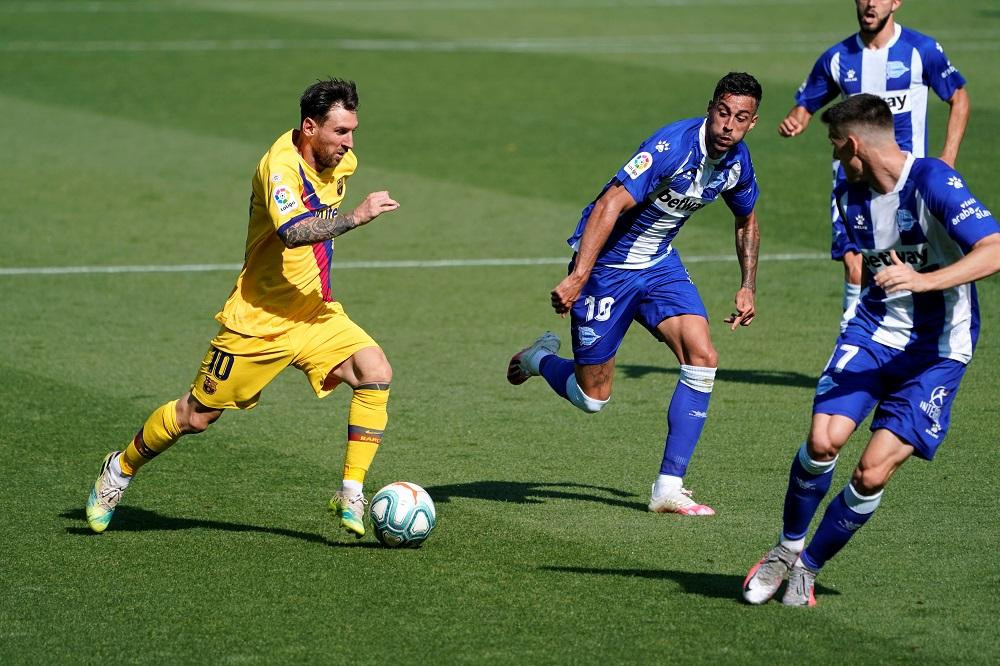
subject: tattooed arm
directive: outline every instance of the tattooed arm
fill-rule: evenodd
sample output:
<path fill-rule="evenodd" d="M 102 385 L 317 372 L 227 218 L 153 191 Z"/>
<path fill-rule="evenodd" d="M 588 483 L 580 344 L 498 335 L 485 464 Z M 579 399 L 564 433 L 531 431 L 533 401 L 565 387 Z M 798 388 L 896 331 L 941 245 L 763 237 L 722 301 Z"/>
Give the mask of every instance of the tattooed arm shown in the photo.
<path fill-rule="evenodd" d="M 293 248 L 312 244 L 334 238 L 352 229 L 366 224 L 384 212 L 392 211 L 399 207 L 398 203 L 390 197 L 387 191 L 378 191 L 368 195 L 362 203 L 350 214 L 337 214 L 332 219 L 328 218 L 311 217 L 305 218 L 286 228 L 279 234 L 286 247 Z"/>
<path fill-rule="evenodd" d="M 746 216 L 739 216 L 735 217 L 736 227 L 735 232 L 737 256 L 741 271 L 741 286 L 734 300 L 736 309 L 725 322 L 731 324 L 734 331 L 737 326 L 748 326 L 755 316 L 755 301 L 756 279 L 760 239 L 759 229 L 754 211 Z"/>
<path fill-rule="evenodd" d="M 316 243 L 334 238 L 358 226 L 353 214 L 337 214 L 332 218 L 308 217 L 297 222 L 279 233 L 286 247 L 293 248 Z"/>
<path fill-rule="evenodd" d="M 748 216 L 736 218 L 736 240 L 737 258 L 740 265 L 742 277 L 741 287 L 755 292 L 756 286 L 756 277 L 760 240 L 760 234 L 755 212 L 751 212 Z"/>

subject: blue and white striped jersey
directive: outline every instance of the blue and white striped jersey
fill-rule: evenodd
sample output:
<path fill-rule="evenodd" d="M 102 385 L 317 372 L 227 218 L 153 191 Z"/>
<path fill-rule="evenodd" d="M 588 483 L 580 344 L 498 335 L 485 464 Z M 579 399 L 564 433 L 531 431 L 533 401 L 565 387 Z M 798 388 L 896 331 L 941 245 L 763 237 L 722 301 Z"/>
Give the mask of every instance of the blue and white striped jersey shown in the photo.
<path fill-rule="evenodd" d="M 848 331 L 860 332 L 887 347 L 930 353 L 965 363 L 971 359 L 978 336 L 980 319 L 975 285 L 970 283 L 939 291 L 916 293 L 905 291 L 888 294 L 869 277 L 892 265 L 890 250 L 894 249 L 901 260 L 920 272 L 932 271 L 957 262 L 980 239 L 1000 231 L 1000 226 L 989 210 L 969 190 L 960 174 L 938 159 L 908 156 L 902 174 L 892 192 L 879 194 L 863 183 L 841 182 L 834 193 L 849 237 L 860 249 L 868 278 L 855 316 L 848 325 Z"/>
<path fill-rule="evenodd" d="M 637 204 L 621 215 L 597 259 L 597 265 L 629 269 L 642 269 L 656 264 L 671 252 L 671 241 L 692 214 L 721 196 L 735 215 L 746 216 L 752 212 L 759 193 L 748 148 L 742 140 L 717 160 L 709 159 L 705 143 L 706 117 L 682 120 L 662 127 L 640 145 L 634 155 L 602 189 L 601 195 L 614 183 L 622 183 Z M 584 209 L 580 220 L 568 243 L 576 250 L 597 198 Z"/>
<path fill-rule="evenodd" d="M 949 100 L 967 81 L 950 62 L 940 45 L 932 38 L 897 24 L 894 37 L 888 45 L 880 49 L 866 49 L 857 33 L 835 45 L 822 54 L 796 94 L 796 104 L 803 107 L 812 114 L 824 106 L 839 94 L 842 98 L 861 93 L 875 94 L 883 98 L 893 112 L 896 139 L 901 148 L 919 157 L 925 156 L 927 149 L 926 113 L 929 87 L 943 100 Z"/>

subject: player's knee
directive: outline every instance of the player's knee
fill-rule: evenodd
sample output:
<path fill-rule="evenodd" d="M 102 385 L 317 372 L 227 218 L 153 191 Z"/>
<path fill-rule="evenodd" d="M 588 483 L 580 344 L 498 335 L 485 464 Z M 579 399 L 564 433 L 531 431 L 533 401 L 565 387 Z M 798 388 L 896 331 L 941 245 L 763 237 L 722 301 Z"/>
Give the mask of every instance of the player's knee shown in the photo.
<path fill-rule="evenodd" d="M 818 461 L 828 461 L 836 458 L 843 443 L 837 443 L 824 431 L 815 431 L 810 434 L 806 444 L 808 456 L 813 460 Z"/>
<path fill-rule="evenodd" d="M 567 381 L 567 397 L 572 404 L 586 413 L 595 413 L 600 411 L 610 400 L 610 393 L 606 399 L 602 400 L 590 397 L 585 393 L 579 385 L 575 377 L 571 375 Z"/>
<path fill-rule="evenodd" d="M 854 488 L 859 494 L 867 496 L 873 495 L 883 490 L 888 481 L 890 474 L 889 470 L 884 469 L 880 467 L 866 467 L 859 463 L 853 473 L 851 482 Z"/>
<path fill-rule="evenodd" d="M 178 424 L 184 434 L 197 434 L 203 432 L 222 415 L 223 409 L 212 409 L 197 402 L 192 398 L 178 402 L 177 417 Z"/>
<path fill-rule="evenodd" d="M 372 358 L 366 359 L 365 363 L 359 364 L 355 367 L 355 373 L 359 385 L 375 383 L 382 384 L 387 384 L 391 383 L 393 375 L 392 367 L 384 354 L 379 354 L 377 358 Z"/>
<path fill-rule="evenodd" d="M 718 368 L 718 354 L 714 347 L 709 346 L 707 348 L 689 351 L 688 357 L 686 365 L 703 368 Z"/>
<path fill-rule="evenodd" d="M 209 412 L 193 412 L 188 420 L 188 427 L 185 431 L 189 434 L 196 434 L 206 431 L 221 415 L 221 410 Z"/>

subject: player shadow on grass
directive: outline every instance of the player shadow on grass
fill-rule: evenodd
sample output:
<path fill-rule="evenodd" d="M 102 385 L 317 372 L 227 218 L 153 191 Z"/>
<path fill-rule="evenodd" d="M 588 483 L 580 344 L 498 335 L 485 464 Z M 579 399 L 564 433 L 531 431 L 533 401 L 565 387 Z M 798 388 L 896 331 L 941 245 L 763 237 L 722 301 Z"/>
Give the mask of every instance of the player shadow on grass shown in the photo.
<path fill-rule="evenodd" d="M 293 538 L 309 542 L 338 547 L 356 547 L 371 548 L 382 547 L 373 542 L 345 541 L 333 541 L 319 534 L 283 528 L 252 525 L 212 520 L 166 516 L 153 511 L 132 507 L 118 507 L 115 513 L 113 523 L 109 530 L 115 532 L 170 531 L 190 529 L 207 529 L 231 532 L 255 532 Z M 84 509 L 73 508 L 60 513 L 60 517 L 83 522 L 87 519 Z M 66 533 L 77 535 L 98 536 L 86 526 L 67 526 Z"/>
<path fill-rule="evenodd" d="M 541 570 L 562 573 L 621 576 L 631 578 L 645 578 L 655 580 L 669 580 L 679 585 L 684 593 L 713 598 L 729 599 L 742 604 L 741 591 L 744 577 L 713 573 L 691 572 L 662 569 L 609 568 L 558 566 L 546 565 L 540 567 Z M 830 595 L 840 595 L 838 591 L 816 583 L 815 590 L 817 594 Z"/>
<path fill-rule="evenodd" d="M 779 385 L 815 389 L 818 375 L 806 375 L 801 373 L 769 370 L 743 370 L 717 369 L 716 379 L 720 381 L 760 385 Z M 650 374 L 669 374 L 678 375 L 680 370 L 676 367 L 663 367 L 659 366 L 623 364 L 616 366 L 616 370 L 621 371 L 628 379 L 638 379 Z"/>
<path fill-rule="evenodd" d="M 566 482 L 547 483 L 537 482 L 520 482 L 496 480 L 488 480 L 465 483 L 434 486 L 425 488 L 436 503 L 446 503 L 457 497 L 464 498 L 493 500 L 521 504 L 540 504 L 549 499 L 563 499 L 593 502 L 642 511 L 647 511 L 647 504 L 628 500 L 636 495 L 614 488 Z"/>

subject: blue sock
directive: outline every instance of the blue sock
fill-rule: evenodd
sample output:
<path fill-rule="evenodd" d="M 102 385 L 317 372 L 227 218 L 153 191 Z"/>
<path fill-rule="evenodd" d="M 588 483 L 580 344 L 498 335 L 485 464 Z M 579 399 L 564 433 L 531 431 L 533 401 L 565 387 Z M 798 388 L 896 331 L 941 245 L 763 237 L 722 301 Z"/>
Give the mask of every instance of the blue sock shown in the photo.
<path fill-rule="evenodd" d="M 568 399 L 566 387 L 567 381 L 574 372 L 574 360 L 562 358 L 554 354 L 549 354 L 542 358 L 539 364 L 539 371 L 542 376 L 556 393 L 565 399 Z"/>
<path fill-rule="evenodd" d="M 849 483 L 830 503 L 812 540 L 800 556 L 803 563 L 811 569 L 818 570 L 846 544 L 858 529 L 866 523 L 878 506 L 882 495 L 881 491 L 871 496 L 860 496 Z"/>
<path fill-rule="evenodd" d="M 711 393 L 694 389 L 682 382 L 678 382 L 667 412 L 668 430 L 659 474 L 683 477 L 704 427 Z"/>
<path fill-rule="evenodd" d="M 836 460 L 825 462 L 817 462 L 809 458 L 806 444 L 803 444 L 793 459 L 784 503 L 782 539 L 793 541 L 804 538 L 819 506 L 829 489 L 832 482 Z"/>

